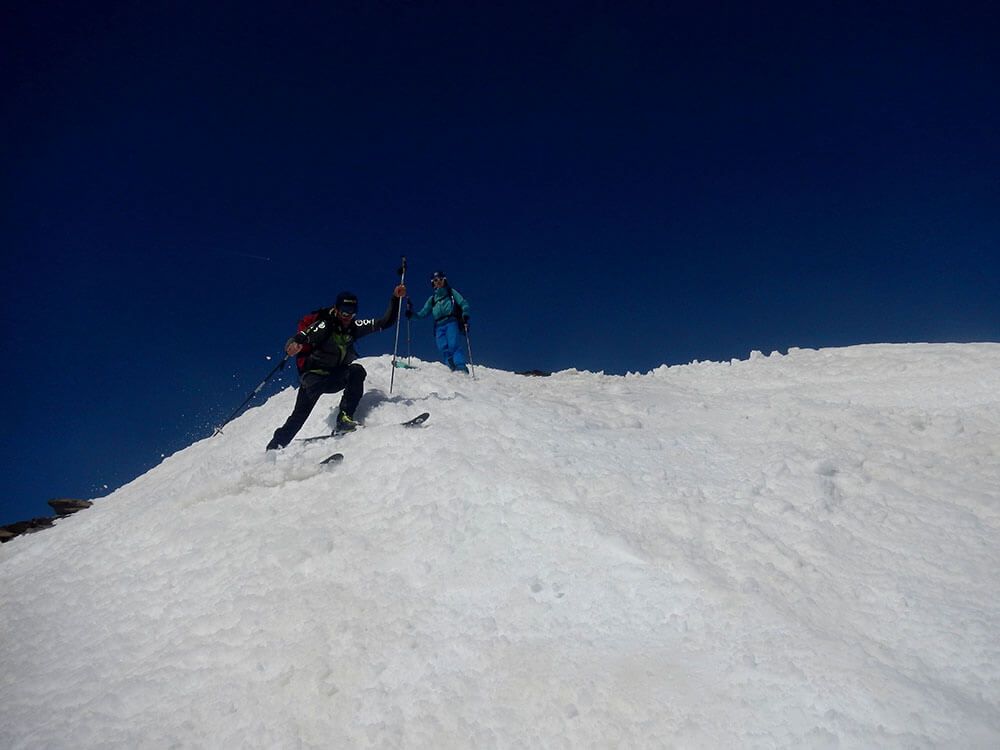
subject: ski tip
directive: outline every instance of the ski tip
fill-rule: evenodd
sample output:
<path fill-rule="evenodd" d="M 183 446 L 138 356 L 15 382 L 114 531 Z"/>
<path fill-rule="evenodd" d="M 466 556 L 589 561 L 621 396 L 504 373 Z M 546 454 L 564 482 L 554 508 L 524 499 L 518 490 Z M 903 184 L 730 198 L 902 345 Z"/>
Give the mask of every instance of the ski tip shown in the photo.
<path fill-rule="evenodd" d="M 341 453 L 335 453 L 320 462 L 321 465 L 326 464 L 333 464 L 342 462 L 345 456 Z"/>
<path fill-rule="evenodd" d="M 430 414 L 429 412 L 424 412 L 416 417 L 401 424 L 409 427 L 418 426 L 422 424 L 429 418 Z"/>

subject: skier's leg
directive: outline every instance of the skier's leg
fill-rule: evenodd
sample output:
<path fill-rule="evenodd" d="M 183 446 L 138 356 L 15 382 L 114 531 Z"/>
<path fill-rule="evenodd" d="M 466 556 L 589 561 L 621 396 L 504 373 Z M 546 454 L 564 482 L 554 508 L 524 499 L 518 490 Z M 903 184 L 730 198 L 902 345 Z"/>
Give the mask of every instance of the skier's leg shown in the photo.
<path fill-rule="evenodd" d="M 312 373 L 306 373 L 301 380 L 293 410 L 282 427 L 275 431 L 271 440 L 266 447 L 267 450 L 283 448 L 293 439 L 308 418 L 323 391 L 322 386 L 323 377 Z"/>
<path fill-rule="evenodd" d="M 440 323 L 435 326 L 435 343 L 442 357 L 442 361 L 449 366 L 453 368 L 453 364 L 448 346 L 447 324 Z"/>
<path fill-rule="evenodd" d="M 468 373 L 466 358 L 463 343 L 460 332 L 459 324 L 457 321 L 449 324 L 449 339 L 448 343 L 454 365 L 453 369 Z"/>
<path fill-rule="evenodd" d="M 340 404 L 340 410 L 352 418 L 364 392 L 364 384 L 366 377 L 366 370 L 359 363 L 352 363 L 346 370 L 344 378 L 344 392 Z"/>

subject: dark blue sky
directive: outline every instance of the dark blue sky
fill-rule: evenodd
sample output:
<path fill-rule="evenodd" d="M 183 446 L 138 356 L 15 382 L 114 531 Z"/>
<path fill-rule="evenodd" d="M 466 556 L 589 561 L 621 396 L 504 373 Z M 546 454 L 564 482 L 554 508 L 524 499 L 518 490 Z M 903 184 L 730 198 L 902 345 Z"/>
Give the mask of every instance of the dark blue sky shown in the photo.
<path fill-rule="evenodd" d="M 401 254 L 409 257 L 415 304 L 427 298 L 431 271 L 442 267 L 473 305 L 473 343 L 478 362 L 507 369 L 591 369 L 619 373 L 702 359 L 745 358 L 749 352 L 881 342 L 1000 340 L 997 239 L 1000 234 L 1000 28 L 992 3 L 656 3 L 176 2 L 56 3 L 41 0 L 5 10 L 1 49 L 2 247 L 4 475 L 0 524 L 47 513 L 50 496 L 100 497 L 211 430 L 266 374 L 298 317 L 349 288 L 360 295 L 363 316 L 382 313 Z M 414 325 L 414 354 L 433 359 L 430 325 Z M 389 332 L 365 340 L 362 354 L 391 352 L 394 337 Z"/>

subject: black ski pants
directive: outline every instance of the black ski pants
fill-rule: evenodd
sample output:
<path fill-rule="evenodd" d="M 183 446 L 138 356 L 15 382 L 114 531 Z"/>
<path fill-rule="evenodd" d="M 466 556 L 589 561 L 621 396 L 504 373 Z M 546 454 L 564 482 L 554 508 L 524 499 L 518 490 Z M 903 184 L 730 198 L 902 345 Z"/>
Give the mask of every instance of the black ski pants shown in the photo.
<path fill-rule="evenodd" d="M 344 391 L 339 409 L 352 417 L 363 394 L 366 372 L 362 365 L 354 363 L 347 367 L 338 369 L 327 375 L 308 372 L 302 376 L 295 404 L 293 411 L 282 427 L 278 428 L 267 446 L 268 450 L 282 448 L 291 442 L 306 421 L 322 394 Z"/>

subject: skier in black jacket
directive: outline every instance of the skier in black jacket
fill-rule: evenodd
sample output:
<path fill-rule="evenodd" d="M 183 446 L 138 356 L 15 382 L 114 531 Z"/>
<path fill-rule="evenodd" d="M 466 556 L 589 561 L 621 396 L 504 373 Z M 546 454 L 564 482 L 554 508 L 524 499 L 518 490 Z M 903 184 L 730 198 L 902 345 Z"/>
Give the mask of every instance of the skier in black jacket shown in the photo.
<path fill-rule="evenodd" d="M 358 356 L 354 346 L 355 340 L 390 327 L 396 322 L 399 304 L 398 300 L 406 295 L 405 285 L 397 285 L 386 312 L 381 319 L 362 322 L 355 320 L 358 303 L 357 297 L 349 292 L 340 293 L 333 308 L 320 312 L 316 320 L 287 341 L 285 351 L 290 356 L 297 356 L 307 347 L 309 352 L 301 369 L 300 385 L 293 411 L 284 424 L 275 431 L 266 449 L 271 450 L 285 447 L 301 429 L 322 394 L 343 391 L 335 431 L 353 431 L 359 424 L 352 418 L 364 391 L 365 369 L 354 361 Z"/>

